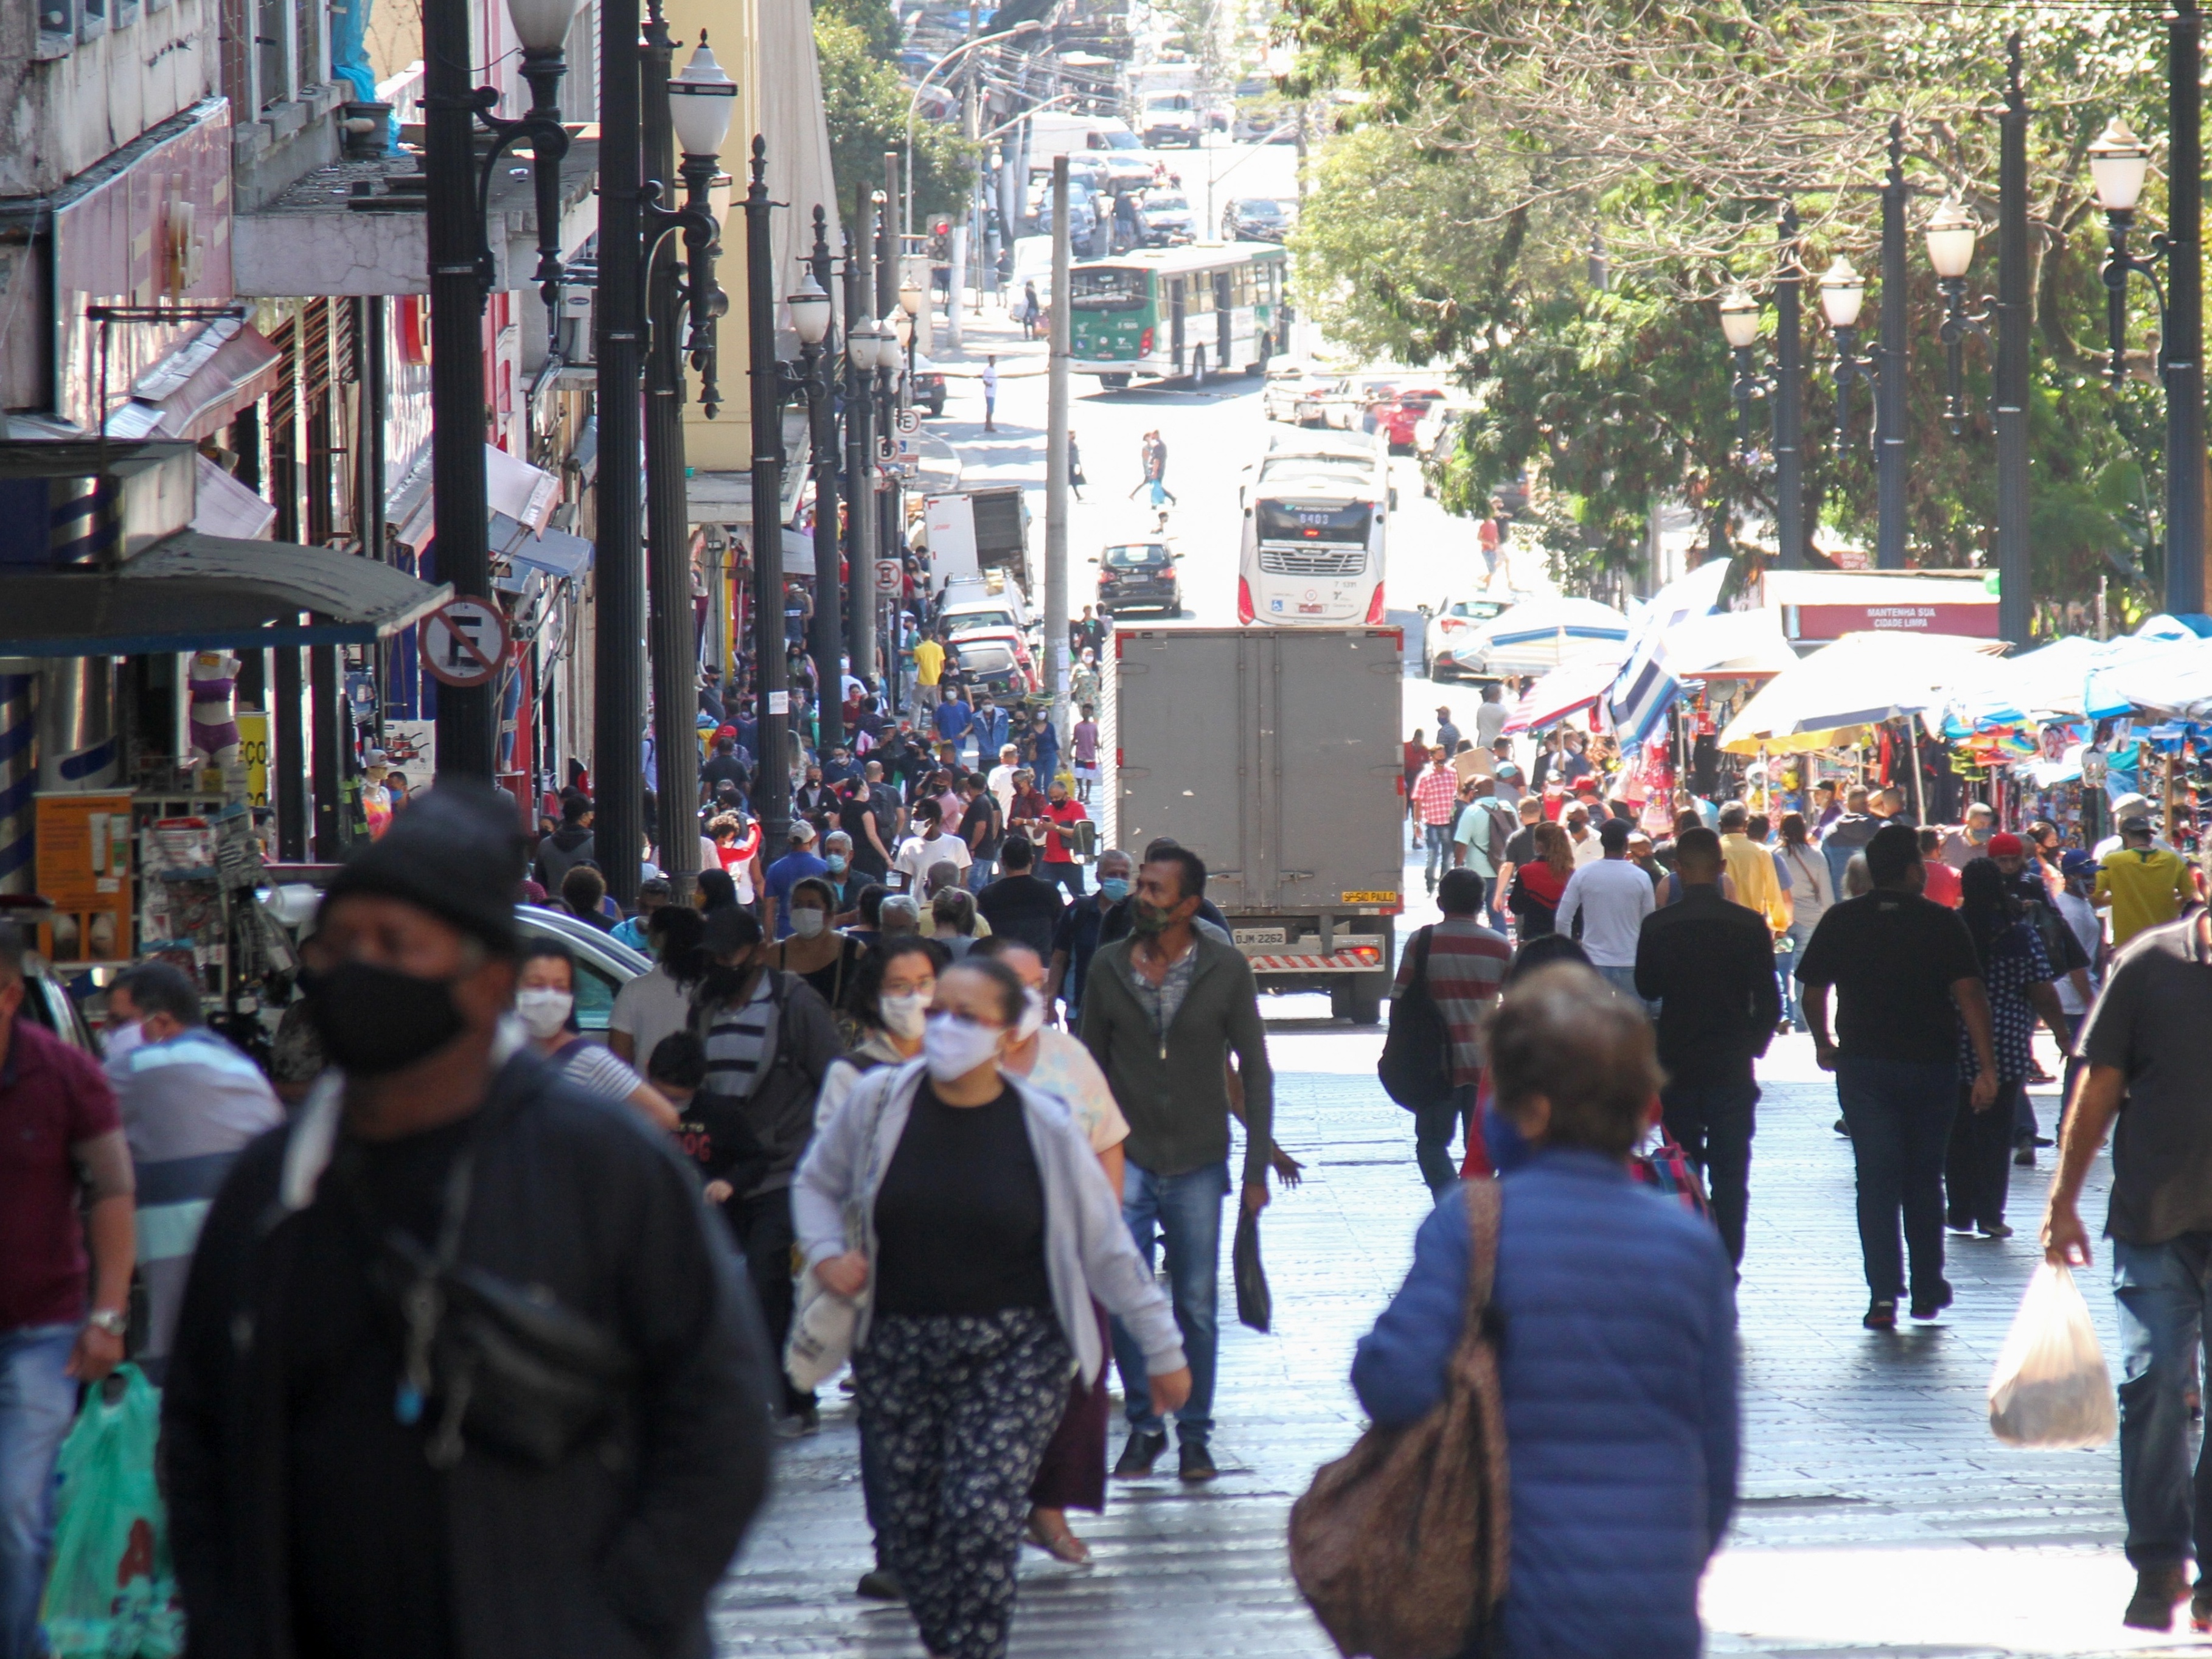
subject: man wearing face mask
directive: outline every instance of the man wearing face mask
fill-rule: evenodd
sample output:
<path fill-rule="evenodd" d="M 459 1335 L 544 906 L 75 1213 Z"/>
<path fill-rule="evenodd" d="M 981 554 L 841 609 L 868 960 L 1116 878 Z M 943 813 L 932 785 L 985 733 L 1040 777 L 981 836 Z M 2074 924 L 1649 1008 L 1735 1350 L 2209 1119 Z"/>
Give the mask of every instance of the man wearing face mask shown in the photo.
<path fill-rule="evenodd" d="M 1157 1237 L 1164 1237 L 1176 1317 L 1194 1376 L 1189 1400 L 1178 1410 L 1179 1472 L 1183 1480 L 1209 1480 L 1218 1474 L 1208 1449 L 1218 1336 L 1215 1314 L 1222 1198 L 1230 1191 L 1228 1057 L 1236 1055 L 1247 1133 L 1242 1187 L 1243 1206 L 1255 1214 L 1266 1206 L 1273 1119 L 1272 1075 L 1251 968 L 1235 945 L 1200 935 L 1194 924 L 1203 899 L 1206 865 L 1188 849 L 1170 846 L 1147 855 L 1128 902 L 1133 936 L 1098 950 L 1085 982 L 1080 1036 L 1108 1079 L 1129 1126 L 1123 1205 L 1124 1218 L 1149 1268 Z M 1125 1326 L 1116 1325 L 1114 1340 L 1124 1383 L 1131 1433 L 1115 1472 L 1124 1478 L 1146 1476 L 1166 1444 L 1164 1418 L 1146 1401 L 1144 1355 Z"/>
<path fill-rule="evenodd" d="M 1048 1011 L 1064 998 L 1068 1027 L 1079 1026 L 1085 981 L 1101 939 L 1106 919 L 1130 896 L 1132 865 L 1128 854 L 1117 849 L 1102 852 L 1097 859 L 1098 891 L 1087 901 L 1071 905 L 1062 915 L 1051 943 L 1049 979 L 1044 995 Z"/>
<path fill-rule="evenodd" d="M 803 817 L 793 817 L 788 834 L 789 850 L 769 866 L 766 878 L 767 901 L 766 926 L 770 937 L 781 939 L 793 932 L 789 915 L 792 889 L 800 879 L 827 873 L 828 864 L 815 854 L 816 832 L 813 825 Z"/>
<path fill-rule="evenodd" d="M 574 1656 L 706 1650 L 704 1606 L 765 1490 L 767 1352 L 743 1274 L 677 1151 L 626 1109 L 582 1095 L 532 1053 L 511 1018 L 518 946 L 513 896 L 522 860 L 512 799 L 477 782 L 453 779 L 420 796 L 379 841 L 357 846 L 330 888 L 302 956 L 306 996 L 332 1063 L 294 1121 L 246 1150 L 209 1214 L 194 1261 L 164 1397 L 163 1455 L 177 1574 L 197 1655 Z M 485 1345 L 497 1308 L 535 1308 L 518 1352 Z"/>
<path fill-rule="evenodd" d="M 749 911 L 732 907 L 708 917 L 704 947 L 712 963 L 693 994 L 693 1030 L 701 1035 L 707 1058 L 706 1076 L 690 1114 L 707 1124 L 730 1154 L 714 1174 L 730 1183 L 733 1195 L 721 1206 L 748 1263 L 774 1354 L 782 1354 L 793 1313 L 791 1182 L 813 1129 L 815 1103 L 829 1067 L 843 1048 L 831 1012 L 820 995 L 798 975 L 769 965 L 760 927 Z M 793 1389 L 780 1373 L 786 1419 L 801 1432 L 819 1425 L 813 1395 Z"/>

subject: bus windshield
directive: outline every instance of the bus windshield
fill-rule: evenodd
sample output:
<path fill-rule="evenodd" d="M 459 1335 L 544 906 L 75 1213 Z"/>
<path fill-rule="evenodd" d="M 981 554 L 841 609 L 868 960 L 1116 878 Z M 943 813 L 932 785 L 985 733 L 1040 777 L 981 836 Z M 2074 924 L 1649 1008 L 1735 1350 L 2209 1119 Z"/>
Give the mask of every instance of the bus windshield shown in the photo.
<path fill-rule="evenodd" d="M 1271 459 L 1261 466 L 1259 483 L 1273 492 L 1364 493 L 1371 487 L 1376 470 L 1374 463 L 1350 458 L 1292 456 Z"/>
<path fill-rule="evenodd" d="M 1071 271 L 1071 303 L 1075 308 L 1091 310 L 1139 310 L 1147 303 L 1148 274 L 1140 269 L 1089 268 Z"/>

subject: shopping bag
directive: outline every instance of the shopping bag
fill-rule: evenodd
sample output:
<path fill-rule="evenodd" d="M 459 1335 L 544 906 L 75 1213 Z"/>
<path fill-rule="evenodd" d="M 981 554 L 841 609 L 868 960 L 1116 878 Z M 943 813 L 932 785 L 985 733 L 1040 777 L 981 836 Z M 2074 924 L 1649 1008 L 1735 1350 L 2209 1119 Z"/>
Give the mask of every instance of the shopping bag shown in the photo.
<path fill-rule="evenodd" d="M 2009 1445 L 2042 1449 L 2094 1448 L 2112 1439 L 2117 1430 L 2115 1392 L 2087 1309 L 2067 1268 L 2045 1263 L 2035 1269 L 1996 1366 L 1989 1389 L 1990 1421 L 1995 1436 Z"/>
<path fill-rule="evenodd" d="M 1262 1333 L 1269 1330 L 1272 1316 L 1272 1299 L 1261 1257 L 1257 1214 L 1240 1206 L 1232 1245 L 1232 1267 L 1239 1322 Z"/>
<path fill-rule="evenodd" d="M 126 1364 L 90 1392 L 60 1451 L 57 1468 L 57 1514 L 50 1572 L 40 1609 L 41 1622 L 56 1659 L 171 1659 L 184 1650 L 184 1616 L 172 1569 L 165 1512 L 154 1464 L 160 1426 L 160 1395 L 137 1366 Z"/>

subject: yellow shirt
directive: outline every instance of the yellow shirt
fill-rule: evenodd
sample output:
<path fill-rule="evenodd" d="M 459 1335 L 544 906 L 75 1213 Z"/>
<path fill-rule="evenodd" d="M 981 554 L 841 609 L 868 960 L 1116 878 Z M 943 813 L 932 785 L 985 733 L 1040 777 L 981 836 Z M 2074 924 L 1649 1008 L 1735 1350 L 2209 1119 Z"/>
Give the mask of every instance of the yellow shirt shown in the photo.
<path fill-rule="evenodd" d="M 1740 832 L 1721 836 L 1726 871 L 1735 884 L 1735 902 L 1759 912 L 1778 933 L 1788 928 L 1790 918 L 1769 848 Z"/>
<path fill-rule="evenodd" d="M 2174 920 L 2182 904 L 2195 896 L 2187 863 L 2172 850 L 2154 847 L 2142 848 L 2122 848 L 2107 855 L 2100 866 L 2093 892 L 2093 903 L 2110 905 L 2112 939 L 2115 949 L 2125 944 L 2139 932 Z"/>
<path fill-rule="evenodd" d="M 934 639 L 925 638 L 914 647 L 913 654 L 917 672 L 918 683 L 924 686 L 934 686 L 939 684 L 945 653 L 944 648 Z"/>

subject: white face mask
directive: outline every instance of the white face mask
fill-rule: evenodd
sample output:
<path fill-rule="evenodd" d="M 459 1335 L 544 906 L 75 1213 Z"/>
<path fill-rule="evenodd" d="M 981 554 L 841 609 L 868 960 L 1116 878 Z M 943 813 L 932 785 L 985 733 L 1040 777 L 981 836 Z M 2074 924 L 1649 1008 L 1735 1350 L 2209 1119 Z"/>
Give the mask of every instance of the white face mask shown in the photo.
<path fill-rule="evenodd" d="M 109 1029 L 106 1036 L 103 1053 L 106 1058 L 112 1060 L 124 1057 L 144 1043 L 145 1038 L 142 1023 L 136 1021 Z"/>
<path fill-rule="evenodd" d="M 951 1083 L 970 1073 L 995 1058 L 1003 1032 L 998 1028 L 982 1026 L 957 1015 L 940 1013 L 928 1017 L 923 1039 L 923 1053 L 930 1076 L 937 1083 Z"/>
<path fill-rule="evenodd" d="M 925 994 L 915 993 L 902 995 L 880 997 L 879 1009 L 884 1030 L 903 1040 L 911 1040 L 923 1034 L 930 997 Z"/>
<path fill-rule="evenodd" d="M 550 1038 L 564 1029 L 574 1005 L 573 994 L 548 988 L 529 988 L 518 992 L 515 1000 L 516 1012 L 534 1038 L 543 1041 Z"/>
<path fill-rule="evenodd" d="M 1014 1029 L 1016 1042 L 1025 1042 L 1036 1036 L 1043 1025 L 1047 1009 L 1042 994 L 1037 988 L 1024 987 L 1024 1009 Z"/>
<path fill-rule="evenodd" d="M 819 908 L 804 908 L 791 911 L 790 919 L 793 933 L 803 939 L 814 939 L 824 931 L 827 917 Z"/>

